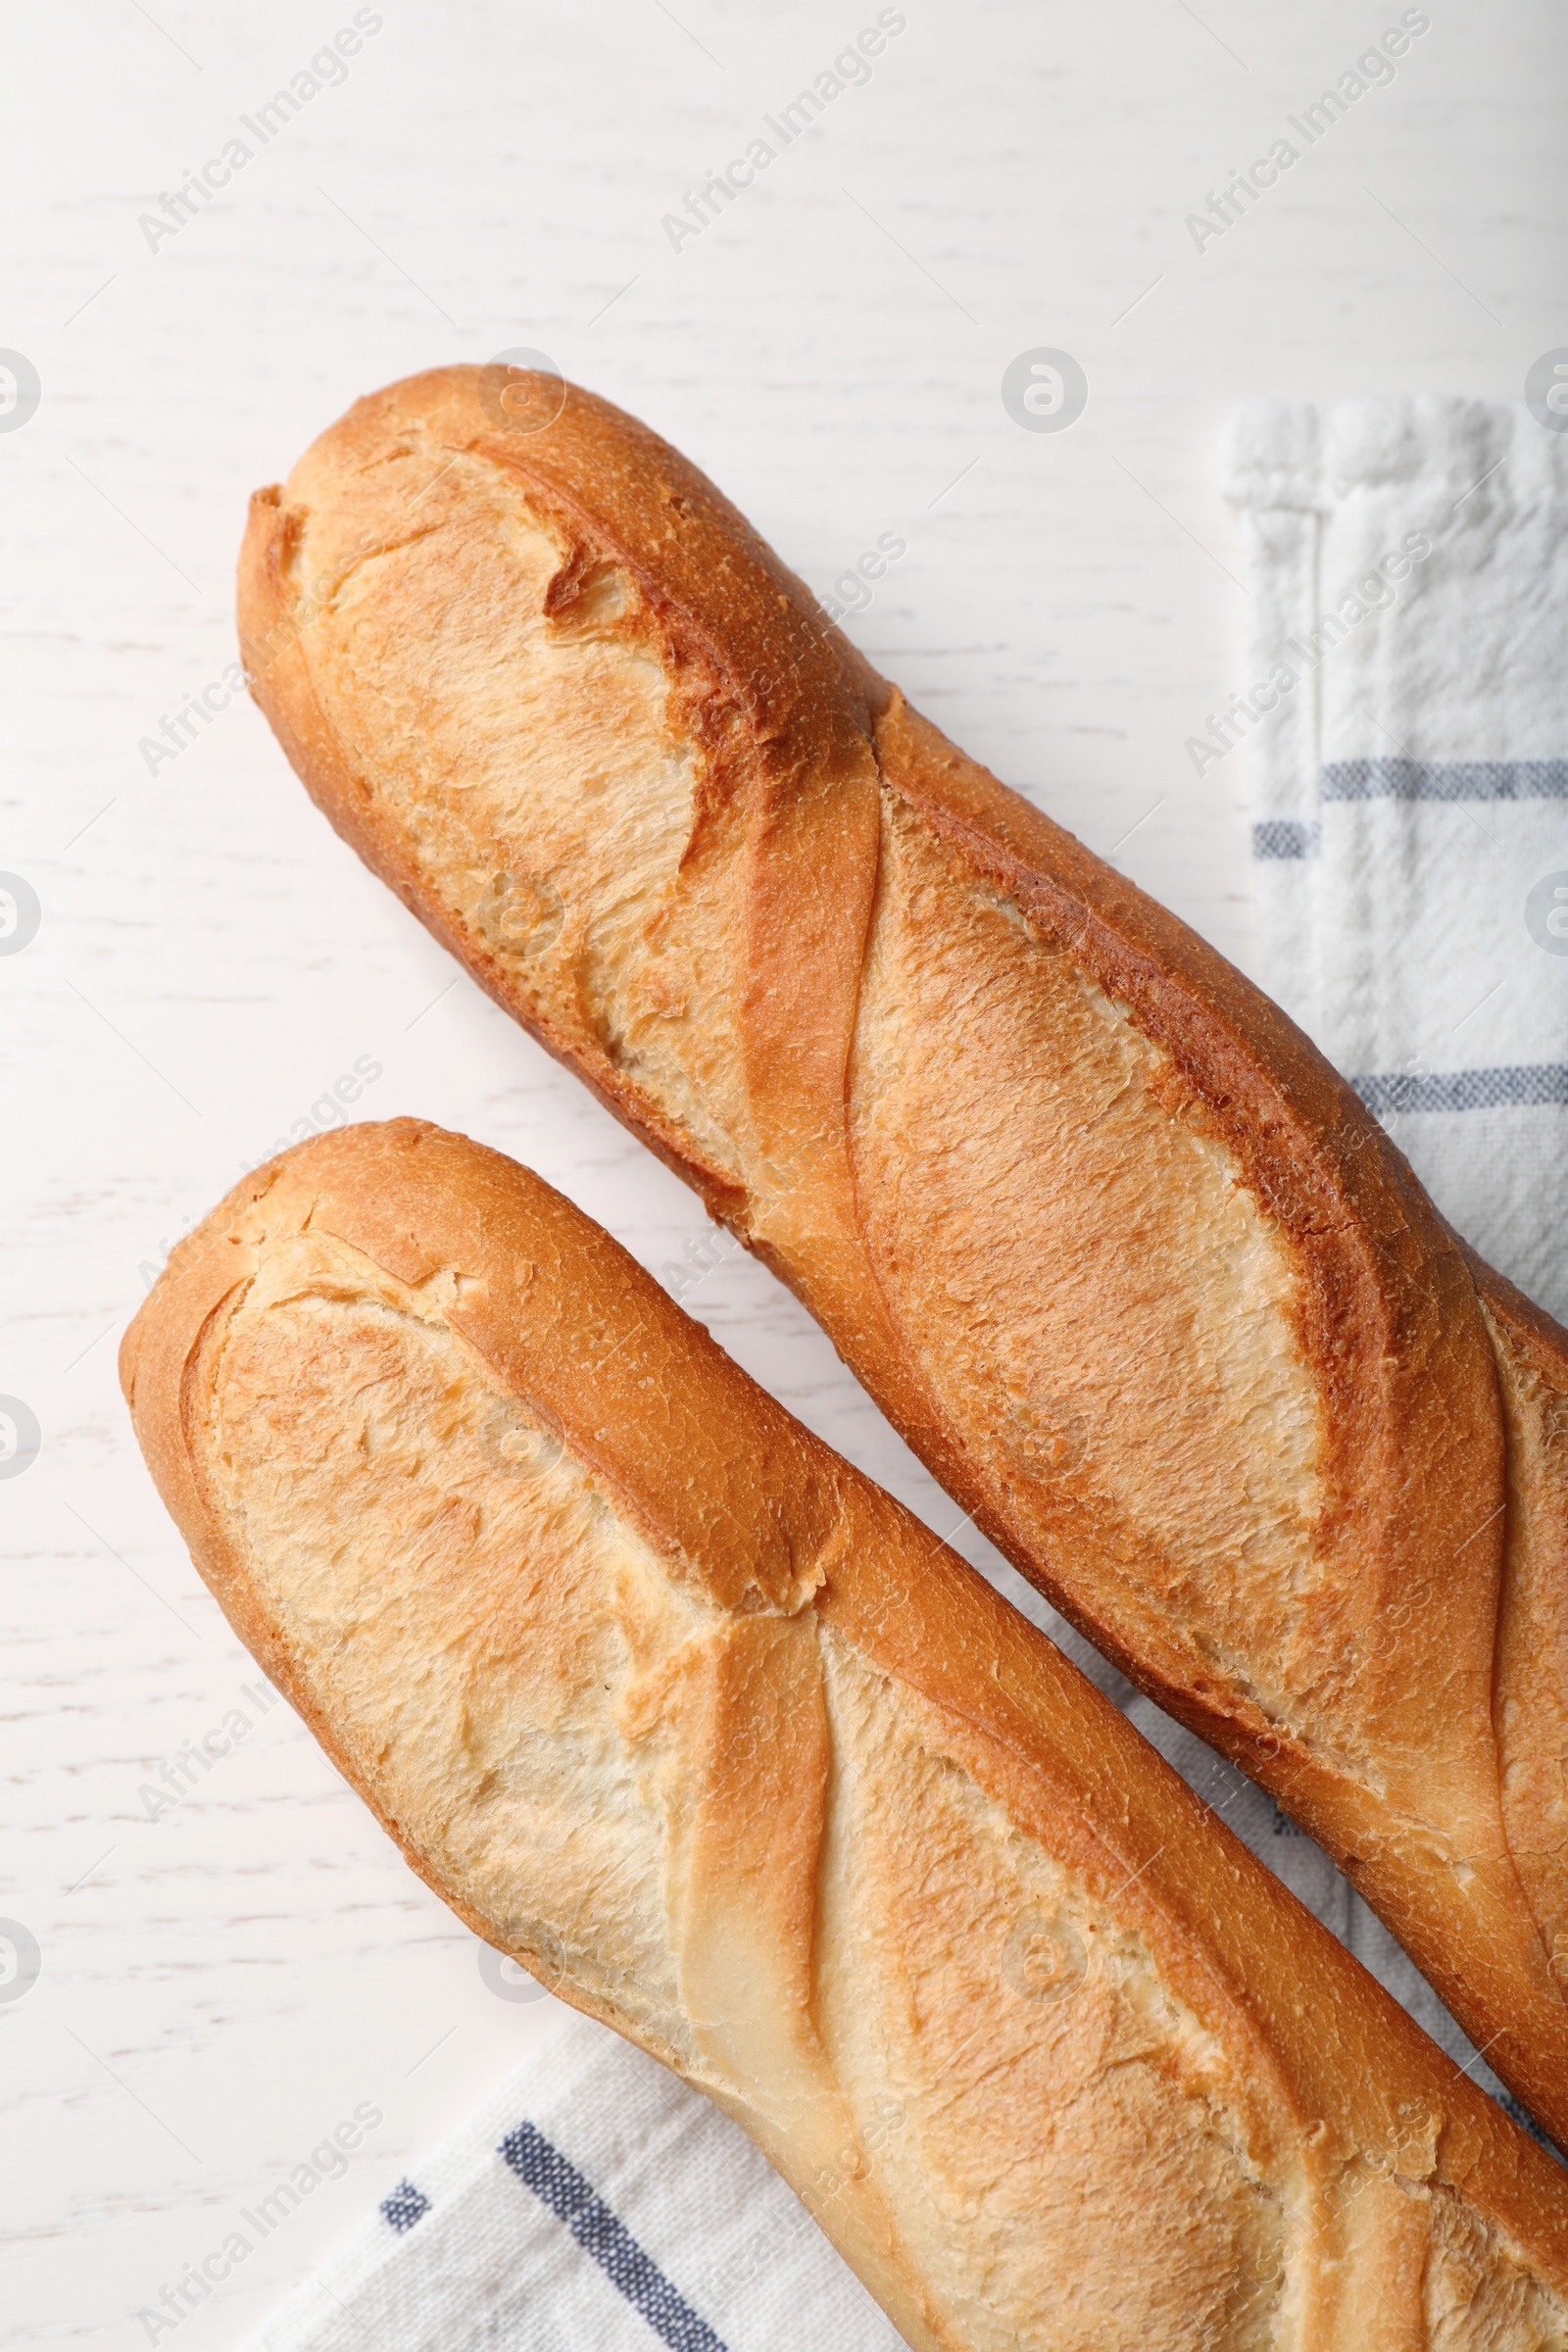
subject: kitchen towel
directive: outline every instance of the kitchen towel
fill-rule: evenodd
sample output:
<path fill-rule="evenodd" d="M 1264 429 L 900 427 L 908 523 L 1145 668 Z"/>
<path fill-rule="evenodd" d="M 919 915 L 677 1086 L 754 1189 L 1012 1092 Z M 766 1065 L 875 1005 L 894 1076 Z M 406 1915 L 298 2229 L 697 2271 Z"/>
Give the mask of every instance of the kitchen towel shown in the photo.
<path fill-rule="evenodd" d="M 827 2243 L 808 2215 L 739 2129 L 640 2051 L 562 2006 L 529 2056 L 444 2144 L 413 2164 L 352 2239 L 300 2288 L 254 2341 L 254 2352 L 777 2352 L 783 2347 L 821 2346 L 836 2352 L 900 2352 L 901 2339 Z M 870 2157 L 906 2120 L 891 2098 L 858 2122 Z M 818 2194 L 830 2201 L 835 2183 L 830 2172 Z"/>
<path fill-rule="evenodd" d="M 1363 1097 L 1458 1232 L 1542 1305 L 1568 1320 L 1563 1173 L 1568 1136 L 1568 382 L 1526 407 L 1446 397 L 1247 403 L 1233 414 L 1222 452 L 1222 486 L 1241 512 L 1248 638 L 1244 683 L 1186 749 L 1200 774 L 1239 750 L 1250 766 L 1265 985 Z"/>
<path fill-rule="evenodd" d="M 1201 774 L 1245 742 L 1253 766 L 1254 837 L 1269 987 L 1354 1083 L 1462 1232 L 1544 1304 L 1568 1311 L 1568 1280 L 1555 1229 L 1568 1123 L 1568 442 L 1522 410 L 1436 400 L 1250 405 L 1237 414 L 1225 444 L 1225 486 L 1242 511 L 1249 595 L 1248 684 L 1187 748 Z M 806 2343 L 844 2352 L 897 2352 L 899 2340 L 817 2228 L 734 2124 L 607 2031 L 563 2010 L 543 2042 L 446 2144 L 413 2165 L 350 2243 L 284 2305 L 253 2352 L 518 2352 L 777 2351 Z M 1528 2125 L 1411 1964 L 1331 1863 L 1257 1788 L 1140 1695 L 993 1554 L 993 1580 L 1083 1667 L 1204 1797 L 1475 2079 Z M 891 2096 L 862 2125 L 870 2142 L 905 2128 Z"/>

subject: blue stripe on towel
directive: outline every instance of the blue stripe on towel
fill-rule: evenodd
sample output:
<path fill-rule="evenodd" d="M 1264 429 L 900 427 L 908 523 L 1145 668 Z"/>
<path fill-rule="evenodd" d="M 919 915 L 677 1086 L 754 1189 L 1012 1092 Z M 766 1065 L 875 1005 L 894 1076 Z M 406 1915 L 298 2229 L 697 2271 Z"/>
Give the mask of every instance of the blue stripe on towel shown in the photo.
<path fill-rule="evenodd" d="M 531 2123 L 523 2122 L 502 2141 L 499 2152 L 512 2170 L 559 2218 L 671 2352 L 726 2352 L 721 2340 L 689 2305 L 588 2181 Z"/>
<path fill-rule="evenodd" d="M 1271 819 L 1255 822 L 1252 829 L 1252 849 L 1255 859 L 1299 859 L 1318 856 L 1320 848 L 1320 826 L 1315 822 L 1310 823 L 1285 819 Z"/>
<path fill-rule="evenodd" d="M 405 2178 L 399 2181 L 378 2207 L 381 2215 L 393 2230 L 401 2234 L 412 2229 L 430 2208 L 430 2201 L 416 2185 Z"/>
<path fill-rule="evenodd" d="M 1348 1082 L 1370 1112 L 1379 1119 L 1391 1113 L 1454 1112 L 1496 1107 L 1568 1104 L 1568 1064 L 1503 1066 L 1426 1075 L 1399 1072 L 1354 1077 Z"/>
<path fill-rule="evenodd" d="M 1455 763 L 1423 761 L 1404 757 L 1382 757 L 1328 763 L 1322 769 L 1321 789 L 1324 801 L 1348 802 L 1391 798 L 1408 802 L 1515 801 L 1568 799 L 1568 760 L 1488 760 Z"/>

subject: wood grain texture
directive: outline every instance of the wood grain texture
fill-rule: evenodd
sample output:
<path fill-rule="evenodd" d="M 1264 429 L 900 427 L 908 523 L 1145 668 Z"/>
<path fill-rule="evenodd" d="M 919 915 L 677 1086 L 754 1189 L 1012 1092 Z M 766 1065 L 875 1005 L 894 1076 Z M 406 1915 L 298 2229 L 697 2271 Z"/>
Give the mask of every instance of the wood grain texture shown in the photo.
<path fill-rule="evenodd" d="M 1255 963 L 1241 754 L 1196 780 L 1182 744 L 1246 679 L 1230 518 L 1212 484 L 1213 438 L 1233 398 L 1446 388 L 1509 399 L 1537 354 L 1561 342 L 1562 226 L 1555 189 L 1565 28 L 1545 0 L 1456 13 L 1238 229 L 1199 258 L 1182 217 L 1399 11 L 1142 0 L 1108 13 L 1003 0 L 983 18 L 940 0 L 736 209 L 675 256 L 660 220 L 876 13 L 612 0 L 591 17 L 491 6 L 394 9 L 351 69 L 155 253 L 137 221 L 300 69 L 353 10 L 95 0 L 87 10 L 9 12 L 5 344 L 32 359 L 44 395 L 26 428 L 3 436 L 5 867 L 33 881 L 44 919 L 27 951 L 0 961 L 8 1101 L 0 1386 L 37 1411 L 45 1446 L 25 1476 L 3 1483 L 5 1913 L 37 1935 L 43 1973 L 24 2000 L 0 2005 L 1 2344 L 146 2345 L 135 2314 L 363 2098 L 388 2122 L 178 2332 L 180 2352 L 225 2352 L 518 2054 L 539 2012 L 485 1991 L 474 1951 L 281 1705 L 156 1820 L 138 1791 L 244 1699 L 255 1675 L 194 1575 L 142 1470 L 114 1380 L 113 1346 L 171 1243 L 278 1140 L 333 1121 L 332 1087 L 367 1055 L 382 1070 L 341 1116 L 419 1113 L 512 1151 L 599 1216 L 790 1407 L 1049 1621 L 1049 1614 L 913 1460 L 793 1299 L 751 1258 L 722 1250 L 686 1191 L 491 1006 L 319 821 L 242 697 L 150 771 L 139 746 L 237 661 L 229 587 L 245 500 L 369 382 L 530 345 L 694 451 L 819 596 L 889 529 L 908 545 L 847 632 L 956 739 L 1250 970 Z M 1431 2026 L 1454 2031 L 1325 1857 L 1067 1633 L 1075 1652 Z M 1091 377 L 1090 409 L 1067 434 L 1022 433 L 997 398 L 1004 368 L 1038 343 L 1074 350 Z"/>

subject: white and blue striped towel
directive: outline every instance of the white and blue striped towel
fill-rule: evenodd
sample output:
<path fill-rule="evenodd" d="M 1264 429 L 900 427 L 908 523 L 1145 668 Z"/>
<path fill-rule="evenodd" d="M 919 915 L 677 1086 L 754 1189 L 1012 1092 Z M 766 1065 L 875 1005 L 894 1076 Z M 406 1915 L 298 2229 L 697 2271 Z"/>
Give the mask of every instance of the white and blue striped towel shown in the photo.
<path fill-rule="evenodd" d="M 445 2143 L 416 2162 L 352 2239 L 288 2300 L 251 2346 L 259 2352 L 772 2352 L 794 2345 L 832 2347 L 832 2352 L 900 2352 L 901 2339 L 769 2166 L 735 2126 L 638 2050 L 558 2004 L 526 2059 Z"/>
<path fill-rule="evenodd" d="M 1267 988 L 1322 1048 L 1395 1138 L 1452 1225 L 1544 1307 L 1568 1320 L 1568 1259 L 1561 1205 L 1568 1146 L 1568 433 L 1524 407 L 1425 396 L 1411 399 L 1248 403 L 1233 414 L 1222 456 L 1223 487 L 1242 512 L 1249 634 L 1245 686 L 1187 747 L 1200 774 L 1247 742 Z"/>

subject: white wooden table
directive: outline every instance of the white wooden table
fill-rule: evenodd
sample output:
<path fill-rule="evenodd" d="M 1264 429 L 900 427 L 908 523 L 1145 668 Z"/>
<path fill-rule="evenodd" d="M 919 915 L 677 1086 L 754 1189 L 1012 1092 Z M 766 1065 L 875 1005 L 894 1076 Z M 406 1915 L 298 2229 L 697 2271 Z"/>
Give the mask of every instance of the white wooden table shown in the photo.
<path fill-rule="evenodd" d="M 544 2012 L 486 1990 L 473 1939 L 422 1889 L 281 1704 L 261 1711 L 253 1670 L 202 1590 L 137 1458 L 115 1385 L 115 1343 L 170 1242 L 359 1066 L 365 1115 L 422 1112 L 525 1157 L 660 1270 L 705 1229 L 697 1203 L 491 1006 L 325 828 L 248 704 L 225 696 L 232 565 L 246 500 L 358 393 L 424 365 L 528 346 L 653 421 L 709 470 L 821 593 L 885 532 L 908 544 L 849 630 L 942 724 L 1244 964 L 1256 964 L 1240 757 L 1196 779 L 1182 744 L 1241 680 L 1233 529 L 1211 484 L 1214 433 L 1234 398 L 1440 388 L 1511 398 L 1537 353 L 1564 340 L 1557 155 L 1568 27 L 1549 0 L 1434 0 L 1432 30 L 1246 217 L 1200 253 L 1184 220 L 1401 15 L 1397 1 L 1199 0 L 906 2 L 867 80 L 845 88 L 713 223 L 674 244 L 662 221 L 877 19 L 877 8 L 621 0 L 585 8 L 79 0 L 73 8 L 7 5 L 3 344 L 37 370 L 37 413 L 0 436 L 7 729 L 0 863 L 37 893 L 37 937 L 1 960 L 6 1125 L 1 1390 L 37 1415 L 39 1458 L 0 1486 L 4 1630 L 2 1913 L 37 1941 L 37 1982 L 0 1984 L 0 2344 L 147 2342 L 138 2313 L 363 2102 L 384 2120 L 180 2331 L 181 2352 L 232 2345 L 525 2043 Z M 946 1532 L 956 1516 L 766 1273 L 732 1255 L 686 1301 L 804 1418 Z M 1064 432 L 1022 431 L 999 395 L 1006 365 L 1039 346 L 1065 348 L 1088 373 L 1088 411 Z M 172 230 L 161 203 L 239 138 L 226 180 Z M 247 1733 L 208 1773 L 176 1760 L 239 1707 Z M 175 758 L 142 748 L 210 689 Z M 326 52 L 295 113 L 271 102 Z"/>

